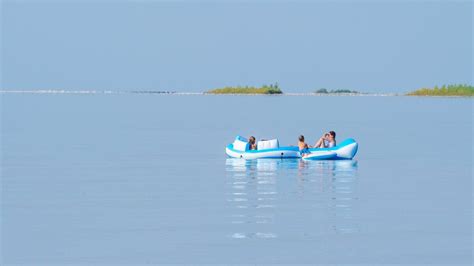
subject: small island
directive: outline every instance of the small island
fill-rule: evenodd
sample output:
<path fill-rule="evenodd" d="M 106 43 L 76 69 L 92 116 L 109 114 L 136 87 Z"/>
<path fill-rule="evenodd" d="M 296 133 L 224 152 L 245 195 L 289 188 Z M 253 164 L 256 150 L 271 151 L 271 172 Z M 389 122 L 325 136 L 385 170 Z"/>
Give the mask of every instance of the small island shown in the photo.
<path fill-rule="evenodd" d="M 317 94 L 360 94 L 360 92 L 352 90 L 342 89 L 332 90 L 328 90 L 324 88 L 321 88 L 314 92 Z"/>
<path fill-rule="evenodd" d="M 277 83 L 269 85 L 264 85 L 260 87 L 249 86 L 241 87 L 243 86 L 231 87 L 226 87 L 210 90 L 205 93 L 210 94 L 262 94 L 266 95 L 281 94 L 283 93 L 279 87 Z"/>
<path fill-rule="evenodd" d="M 457 84 L 453 85 L 447 85 L 449 86 L 444 85 L 440 87 L 436 86 L 433 88 L 423 88 L 410 92 L 405 95 L 410 96 L 465 96 L 470 97 L 474 96 L 474 86 L 468 85 Z"/>

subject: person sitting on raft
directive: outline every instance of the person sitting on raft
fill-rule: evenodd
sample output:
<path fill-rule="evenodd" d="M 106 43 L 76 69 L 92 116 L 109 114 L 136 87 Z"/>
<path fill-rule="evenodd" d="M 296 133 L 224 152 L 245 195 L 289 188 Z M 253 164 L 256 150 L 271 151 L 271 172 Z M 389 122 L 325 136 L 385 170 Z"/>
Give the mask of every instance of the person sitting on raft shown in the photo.
<path fill-rule="evenodd" d="M 302 157 L 303 157 L 310 153 L 309 149 L 308 149 L 309 147 L 305 142 L 304 136 L 302 135 L 300 135 L 298 139 L 298 145 L 299 151 Z"/>
<path fill-rule="evenodd" d="M 314 147 L 315 148 L 330 148 L 336 146 L 336 139 L 335 141 L 336 133 L 333 131 L 328 132 L 330 133 L 325 133 L 317 142 Z"/>
<path fill-rule="evenodd" d="M 329 142 L 328 137 L 329 139 L 329 133 L 325 133 L 316 143 L 314 146 L 314 148 L 323 148 L 327 147 Z"/>
<path fill-rule="evenodd" d="M 250 136 L 249 139 L 248 144 L 249 142 L 249 149 L 252 150 L 257 150 L 257 146 L 255 137 L 254 136 Z"/>

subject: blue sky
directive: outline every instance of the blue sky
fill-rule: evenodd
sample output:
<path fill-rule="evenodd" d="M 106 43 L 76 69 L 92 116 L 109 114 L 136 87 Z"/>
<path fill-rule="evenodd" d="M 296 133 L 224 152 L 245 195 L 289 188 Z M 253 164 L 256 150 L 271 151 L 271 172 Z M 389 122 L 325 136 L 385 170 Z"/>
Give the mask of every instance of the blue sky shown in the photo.
<path fill-rule="evenodd" d="M 1 59 L 2 89 L 109 89 L 113 90 L 146 89 L 181 91 L 200 91 L 228 85 L 258 85 L 278 82 L 284 91 L 303 92 L 320 88 L 357 90 L 372 92 L 402 92 L 420 87 L 454 83 L 473 83 L 473 52 L 472 1 L 295 1 L 223 1 L 219 2 L 187 1 L 31 1 L 3 0 L 1 18 Z"/>

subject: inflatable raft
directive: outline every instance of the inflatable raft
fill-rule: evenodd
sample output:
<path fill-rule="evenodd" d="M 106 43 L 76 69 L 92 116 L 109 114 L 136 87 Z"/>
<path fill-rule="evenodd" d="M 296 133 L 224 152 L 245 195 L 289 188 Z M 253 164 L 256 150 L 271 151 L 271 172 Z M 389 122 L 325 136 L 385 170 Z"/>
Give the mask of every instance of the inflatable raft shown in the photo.
<path fill-rule="evenodd" d="M 226 153 L 229 157 L 234 158 L 252 159 L 269 158 L 283 159 L 286 158 L 301 158 L 305 160 L 349 160 L 353 158 L 357 152 L 358 146 L 357 142 L 353 139 L 347 139 L 338 144 L 337 146 L 329 148 L 309 148 L 310 153 L 302 156 L 297 146 L 286 146 L 280 147 L 277 139 L 262 141 L 257 142 L 257 150 L 250 150 L 249 147 L 248 140 L 240 136 L 237 136 L 233 143 L 229 144 L 226 148 Z"/>

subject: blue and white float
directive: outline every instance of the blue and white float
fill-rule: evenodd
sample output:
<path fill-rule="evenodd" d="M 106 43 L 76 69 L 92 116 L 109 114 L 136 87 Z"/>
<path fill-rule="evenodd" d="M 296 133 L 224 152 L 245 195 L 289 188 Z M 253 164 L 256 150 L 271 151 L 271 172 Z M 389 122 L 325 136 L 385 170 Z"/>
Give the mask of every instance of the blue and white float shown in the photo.
<path fill-rule="evenodd" d="M 357 152 L 358 148 L 358 143 L 353 139 L 347 139 L 343 141 L 336 146 L 329 148 L 312 148 L 308 149 L 310 153 L 302 156 L 297 146 L 286 146 L 280 147 L 277 139 L 261 141 L 257 141 L 257 150 L 251 150 L 247 139 L 240 136 L 237 136 L 233 143 L 229 144 L 226 148 L 226 153 L 229 157 L 234 158 L 252 159 L 269 158 L 281 159 L 288 158 L 301 158 L 305 160 L 349 160 L 353 158 Z"/>

